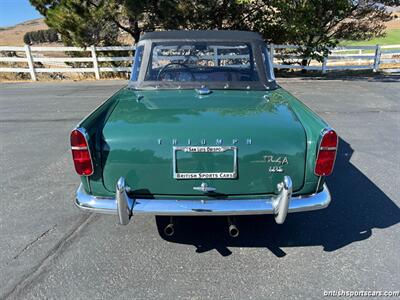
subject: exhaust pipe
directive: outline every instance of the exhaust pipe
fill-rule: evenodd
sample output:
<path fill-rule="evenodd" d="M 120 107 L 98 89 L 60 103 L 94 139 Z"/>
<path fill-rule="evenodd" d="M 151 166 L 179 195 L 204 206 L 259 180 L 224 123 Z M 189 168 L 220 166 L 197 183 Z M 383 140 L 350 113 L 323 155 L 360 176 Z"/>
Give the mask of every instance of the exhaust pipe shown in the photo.
<path fill-rule="evenodd" d="M 229 229 L 229 234 L 230 236 L 235 238 L 239 236 L 239 231 L 237 227 L 235 226 L 237 225 L 232 224 L 231 226 L 230 224 L 228 231 Z"/>
<path fill-rule="evenodd" d="M 228 231 L 230 236 L 234 238 L 238 237 L 239 235 L 239 230 L 236 225 L 230 217 L 228 217 L 228 225 L 229 223 Z"/>
<path fill-rule="evenodd" d="M 174 225 L 172 224 L 168 224 L 164 229 L 164 234 L 167 236 L 172 236 L 174 233 Z"/>
<path fill-rule="evenodd" d="M 172 216 L 170 219 L 170 223 L 164 228 L 164 233 L 166 236 L 170 236 L 174 235 L 174 224 Z"/>

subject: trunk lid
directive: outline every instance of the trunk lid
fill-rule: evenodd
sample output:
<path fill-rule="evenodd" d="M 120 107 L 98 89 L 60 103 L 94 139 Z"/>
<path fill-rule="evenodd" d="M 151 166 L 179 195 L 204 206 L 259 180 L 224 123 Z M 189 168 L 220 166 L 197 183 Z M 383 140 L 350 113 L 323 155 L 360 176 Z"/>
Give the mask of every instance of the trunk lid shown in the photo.
<path fill-rule="evenodd" d="M 251 91 L 225 91 L 217 90 L 206 96 L 200 96 L 193 90 L 136 91 L 124 89 L 117 95 L 119 101 L 110 115 L 103 129 L 102 161 L 104 186 L 112 192 L 119 177 L 125 177 L 127 184 L 139 195 L 204 195 L 200 188 L 202 183 L 214 188 L 217 195 L 236 195 L 267 194 L 276 192 L 276 185 L 283 180 L 284 174 L 292 177 L 294 190 L 299 190 L 304 182 L 306 139 L 304 129 L 286 101 L 277 92 Z M 212 173 L 224 178 L 193 178 L 193 172 L 197 177 Z M 188 179 L 177 179 L 176 172 L 190 174 Z M 217 146 L 231 147 L 230 149 L 220 148 L 211 148 L 212 152 L 203 152 L 206 146 L 212 147 Z M 232 175 L 236 158 L 237 174 Z M 192 152 L 186 148 L 173 148 L 192 146 Z"/>

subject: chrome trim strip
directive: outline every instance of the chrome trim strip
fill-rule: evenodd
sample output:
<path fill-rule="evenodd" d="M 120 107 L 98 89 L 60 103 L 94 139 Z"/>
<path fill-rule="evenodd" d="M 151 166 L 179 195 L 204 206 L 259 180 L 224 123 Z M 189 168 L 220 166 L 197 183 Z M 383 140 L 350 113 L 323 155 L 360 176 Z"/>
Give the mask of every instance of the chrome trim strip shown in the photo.
<path fill-rule="evenodd" d="M 327 151 L 336 151 L 337 149 L 337 147 L 320 147 L 320 150 Z"/>
<path fill-rule="evenodd" d="M 86 180 L 89 191 L 89 193 L 92 193 L 92 190 L 90 182 L 89 176 L 86 176 Z"/>
<path fill-rule="evenodd" d="M 228 200 L 224 199 L 208 200 L 189 200 L 167 199 L 132 199 L 128 197 L 126 199 L 128 207 L 132 207 L 132 215 L 137 214 L 166 215 L 210 216 L 217 215 L 246 215 L 269 214 L 276 214 L 276 207 L 273 201 L 277 198 L 269 197 L 254 199 L 236 199 Z M 81 209 L 99 213 L 118 214 L 117 202 L 115 198 L 98 197 L 88 194 L 81 184 L 77 191 L 75 204 Z M 287 213 L 307 211 L 322 209 L 328 206 L 331 200 L 330 193 L 325 183 L 322 191 L 311 195 L 291 197 L 288 206 Z"/>
<path fill-rule="evenodd" d="M 323 176 L 319 176 L 316 189 L 315 192 L 317 193 L 319 189 Z"/>
<path fill-rule="evenodd" d="M 83 147 L 73 146 L 72 145 L 71 150 L 88 150 L 88 147 Z"/>

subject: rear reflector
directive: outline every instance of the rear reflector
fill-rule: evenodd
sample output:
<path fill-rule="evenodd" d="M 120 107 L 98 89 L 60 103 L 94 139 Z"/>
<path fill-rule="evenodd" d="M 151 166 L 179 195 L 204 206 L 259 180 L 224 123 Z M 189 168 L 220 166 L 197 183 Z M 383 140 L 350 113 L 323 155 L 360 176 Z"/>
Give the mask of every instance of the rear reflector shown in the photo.
<path fill-rule="evenodd" d="M 93 165 L 90 152 L 86 138 L 86 134 L 84 128 L 79 128 L 72 131 L 70 136 L 72 155 L 76 172 L 78 173 L 78 175 L 88 176 L 93 174 Z"/>
<path fill-rule="evenodd" d="M 331 174 L 333 170 L 336 154 L 338 142 L 338 136 L 334 130 L 326 130 L 323 134 L 318 150 L 317 158 L 315 168 L 315 174 L 319 176 L 326 176 Z"/>

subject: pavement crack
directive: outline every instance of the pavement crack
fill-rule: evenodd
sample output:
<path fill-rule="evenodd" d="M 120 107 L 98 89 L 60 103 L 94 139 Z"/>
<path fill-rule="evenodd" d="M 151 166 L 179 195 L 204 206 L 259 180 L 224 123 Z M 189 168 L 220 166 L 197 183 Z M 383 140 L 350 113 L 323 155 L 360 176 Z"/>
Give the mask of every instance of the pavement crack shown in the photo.
<path fill-rule="evenodd" d="M 76 223 L 48 252 L 43 259 L 42 259 L 33 267 L 26 273 L 22 277 L 15 285 L 2 295 L 0 295 L 0 299 L 19 299 L 20 294 L 25 290 L 30 287 L 34 285 L 43 275 L 50 271 L 52 265 L 55 260 L 63 253 L 67 250 L 79 235 L 79 234 L 83 229 L 96 220 L 99 217 L 92 213 L 83 215 Z"/>
<path fill-rule="evenodd" d="M 55 225 L 44 232 L 42 233 L 32 241 L 27 244 L 22 250 L 13 257 L 14 260 L 17 259 L 26 251 L 33 245 L 37 242 L 41 240 L 52 231 L 56 228 L 57 224 Z"/>

